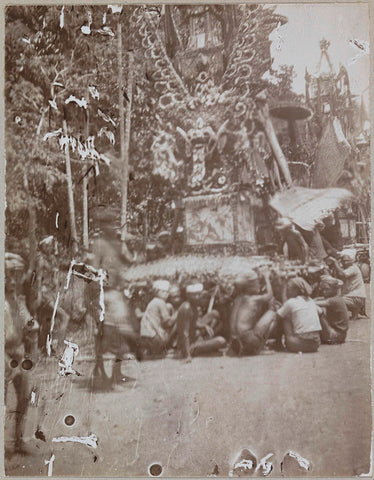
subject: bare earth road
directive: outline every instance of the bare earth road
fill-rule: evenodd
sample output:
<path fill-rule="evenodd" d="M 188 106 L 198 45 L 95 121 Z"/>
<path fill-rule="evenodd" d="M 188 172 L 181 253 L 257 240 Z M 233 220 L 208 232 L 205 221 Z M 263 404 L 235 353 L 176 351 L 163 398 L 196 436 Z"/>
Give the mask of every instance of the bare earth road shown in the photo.
<path fill-rule="evenodd" d="M 370 322 L 367 318 L 351 323 L 346 344 L 334 346 L 321 346 L 318 353 L 301 355 L 273 352 L 255 357 L 240 358 L 222 357 L 196 358 L 189 364 L 183 364 L 178 360 L 169 359 L 141 362 L 129 361 L 122 367 L 127 381 L 113 393 L 91 393 L 88 384 L 93 362 L 77 362 L 76 367 L 84 376 L 63 378 L 57 376 L 56 359 L 44 360 L 31 371 L 32 380 L 41 390 L 38 408 L 30 407 L 27 421 L 26 434 L 32 455 L 26 457 L 14 456 L 6 462 L 6 474 L 20 476 L 48 475 L 45 463 L 54 454 L 53 475 L 84 476 L 148 476 L 148 466 L 156 462 L 163 466 L 163 476 L 206 476 L 214 473 L 227 478 L 238 451 L 247 446 L 259 459 L 271 452 L 274 469 L 271 476 L 280 476 L 280 461 L 287 451 L 294 450 L 312 463 L 311 476 L 351 476 L 369 472 L 370 466 L 371 420 L 370 377 Z M 97 449 L 76 443 L 54 443 L 51 439 L 62 436 L 86 436 L 93 432 L 98 438 Z M 77 421 L 70 427 L 64 425 L 63 418 L 71 413 Z M 35 439 L 34 434 L 38 425 L 46 441 Z M 8 413 L 7 439 L 12 417 Z"/>

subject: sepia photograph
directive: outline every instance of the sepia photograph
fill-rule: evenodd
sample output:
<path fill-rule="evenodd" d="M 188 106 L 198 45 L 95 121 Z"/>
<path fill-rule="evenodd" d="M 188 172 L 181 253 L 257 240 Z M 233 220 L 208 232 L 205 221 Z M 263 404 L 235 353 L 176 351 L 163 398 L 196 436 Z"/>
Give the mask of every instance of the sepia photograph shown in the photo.
<path fill-rule="evenodd" d="M 4 29 L 4 233 L 4 425 L 3 463 L 5 476 L 24 477 L 114 478 L 303 477 L 330 478 L 372 476 L 372 443 L 370 253 L 371 215 L 370 108 L 370 38 L 369 3 L 329 3 L 71 4 L 15 3 L 3 7 Z"/>

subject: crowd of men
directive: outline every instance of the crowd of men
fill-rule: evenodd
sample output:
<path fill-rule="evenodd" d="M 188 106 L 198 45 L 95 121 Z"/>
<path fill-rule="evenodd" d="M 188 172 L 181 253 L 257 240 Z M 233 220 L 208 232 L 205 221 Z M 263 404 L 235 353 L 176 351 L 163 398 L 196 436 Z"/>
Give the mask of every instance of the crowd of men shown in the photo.
<path fill-rule="evenodd" d="M 256 355 L 266 346 L 292 352 L 316 352 L 321 343 L 335 344 L 344 342 L 348 331 L 350 316 L 353 321 L 365 314 L 366 291 L 361 271 L 355 261 L 355 249 L 344 249 L 339 256 L 339 260 L 331 257 L 326 258 L 326 267 L 317 284 L 311 285 L 301 276 L 288 277 L 267 270 L 258 272 L 249 271 L 235 279 L 233 293 L 230 300 L 230 313 L 228 318 L 221 318 L 218 310 L 207 307 L 207 297 L 204 293 L 204 285 L 197 280 L 192 281 L 182 290 L 178 284 L 171 284 L 166 280 L 158 280 L 153 283 L 154 297 L 149 303 L 141 319 L 141 341 L 146 355 L 167 354 L 172 349 L 189 362 L 193 356 L 216 351 L 226 352 L 233 355 Z M 276 276 L 281 282 L 281 295 L 275 298 L 272 284 Z M 229 322 L 229 337 L 223 335 L 225 322 Z"/>
<path fill-rule="evenodd" d="M 353 248 L 339 251 L 328 242 L 326 253 L 318 228 L 312 233 L 308 243 L 290 221 L 281 218 L 276 224 L 284 242 L 286 256 L 291 260 L 306 262 L 318 258 L 318 252 L 324 252 L 319 260 L 324 264 L 323 271 L 317 281 L 309 283 L 302 276 L 269 269 L 251 270 L 233 280 L 233 287 L 219 308 L 216 301 L 217 285 L 212 292 L 198 279 L 192 279 L 182 285 L 160 278 L 153 283 L 153 297 L 142 312 L 132 310 L 126 301 L 117 277 L 112 275 L 112 282 L 105 290 L 105 320 L 98 330 L 96 336 L 97 367 L 104 371 L 102 355 L 106 352 L 114 353 L 118 359 L 113 368 L 112 382 L 122 383 L 121 360 L 128 353 L 135 352 L 137 358 L 147 360 L 158 356 L 175 356 L 189 363 L 194 356 L 216 353 L 241 356 L 258 354 L 265 349 L 295 352 L 316 352 L 321 343 L 336 344 L 345 342 L 350 320 L 356 320 L 365 313 L 366 291 L 361 271 L 356 261 L 356 252 Z M 30 395 L 27 372 L 45 349 L 52 315 L 56 315 L 57 344 L 63 346 L 67 324 L 74 318 L 80 318 L 87 313 L 87 305 L 78 308 L 75 313 L 62 306 L 55 307 L 56 286 L 61 281 L 39 274 L 49 269 L 43 269 L 40 260 L 26 268 L 26 263 L 19 254 L 6 253 L 5 312 L 5 393 L 13 383 L 17 400 L 16 437 L 15 450 L 26 451 L 22 438 L 22 428 Z M 90 302 L 99 307 L 99 291 L 97 282 Z M 115 260 L 113 269 L 118 268 L 119 262 Z M 49 248 L 45 241 L 40 248 Z M 72 301 L 76 307 L 76 295 Z"/>

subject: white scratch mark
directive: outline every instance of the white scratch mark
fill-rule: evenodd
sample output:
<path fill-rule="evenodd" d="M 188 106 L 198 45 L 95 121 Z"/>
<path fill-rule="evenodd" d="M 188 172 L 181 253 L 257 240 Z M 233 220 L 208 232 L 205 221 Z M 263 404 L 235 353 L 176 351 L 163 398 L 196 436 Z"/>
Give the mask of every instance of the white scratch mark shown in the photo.
<path fill-rule="evenodd" d="M 85 25 L 84 24 L 81 28 L 82 33 L 86 35 L 88 35 L 91 33 L 91 29 L 90 26 Z"/>
<path fill-rule="evenodd" d="M 51 442 L 61 443 L 72 442 L 84 444 L 88 446 L 93 448 L 97 448 L 98 443 L 98 439 L 96 435 L 95 434 L 91 434 L 88 436 L 84 436 L 80 437 L 76 436 L 66 437 L 68 436 L 54 437 Z"/>
<path fill-rule="evenodd" d="M 243 468 L 245 470 L 250 470 L 252 469 L 254 465 L 252 460 L 244 459 L 234 465 L 234 470 L 239 468 Z"/>
<path fill-rule="evenodd" d="M 291 457 L 296 459 L 301 467 L 305 469 L 305 470 L 309 470 L 310 468 L 310 463 L 308 460 L 301 456 L 297 453 L 293 451 L 289 451 L 288 454 Z"/>
<path fill-rule="evenodd" d="M 109 116 L 102 111 L 103 110 L 98 109 L 98 114 L 105 122 L 110 123 L 115 127 L 117 126 L 116 122 Z"/>
<path fill-rule="evenodd" d="M 122 6 L 120 5 L 108 5 L 108 10 L 111 10 L 113 14 L 114 13 L 121 13 L 122 11 Z"/>
<path fill-rule="evenodd" d="M 55 455 L 53 453 L 50 459 L 51 460 L 45 460 L 45 465 L 48 465 L 48 474 L 47 472 L 48 477 L 51 477 L 53 472 L 53 463 L 55 459 Z"/>
<path fill-rule="evenodd" d="M 75 358 L 79 352 L 79 348 L 77 344 L 64 340 L 66 347 L 64 351 L 60 362 L 59 363 L 59 376 L 65 376 L 69 374 L 75 374 L 79 375 L 79 373 L 72 368 Z"/>
<path fill-rule="evenodd" d="M 97 86 L 91 85 L 89 85 L 88 88 L 89 92 L 93 99 L 98 99 L 98 101 L 100 97 L 99 92 L 96 87 Z"/>
<path fill-rule="evenodd" d="M 59 215 L 59 211 L 58 213 L 57 211 L 55 221 L 56 229 L 60 228 L 59 227 L 58 222 L 60 213 Z"/>
<path fill-rule="evenodd" d="M 73 266 L 76 264 L 75 259 L 72 259 L 71 264 L 70 262 L 69 270 L 67 276 L 66 283 L 64 289 L 67 290 L 69 286 L 72 273 L 73 269 Z"/>
<path fill-rule="evenodd" d="M 92 15 L 92 14 L 89 10 L 88 15 L 88 25 L 83 25 L 81 28 L 82 33 L 86 35 L 88 35 L 91 33 Z"/>
<path fill-rule="evenodd" d="M 103 269 L 99 269 L 99 274 L 100 294 L 99 300 L 100 308 L 100 322 L 103 322 L 105 317 L 105 312 L 104 293 L 104 280 L 106 277 L 106 273 Z"/>
<path fill-rule="evenodd" d="M 82 108 L 87 109 L 87 101 L 82 96 L 81 100 L 80 100 L 73 95 L 71 95 L 65 100 L 65 104 L 72 103 L 70 102 L 74 102 L 80 107 L 84 107 Z"/>
<path fill-rule="evenodd" d="M 30 405 L 35 406 L 37 406 L 38 402 L 38 387 L 34 385 L 31 392 L 30 401 Z"/>
<path fill-rule="evenodd" d="M 48 356 L 52 355 L 51 354 L 52 336 L 52 335 L 54 327 L 56 313 L 57 311 L 60 294 L 58 291 L 56 301 L 54 307 L 53 313 L 51 321 L 50 333 L 47 336 L 46 348 Z"/>
<path fill-rule="evenodd" d="M 274 455 L 273 453 L 269 453 L 269 454 L 262 458 L 257 466 L 255 471 L 257 472 L 261 469 L 263 470 L 262 473 L 264 476 L 268 476 L 271 473 L 272 469 L 272 463 L 267 461 L 268 459 Z"/>
<path fill-rule="evenodd" d="M 113 146 L 115 143 L 115 137 L 113 133 L 106 127 L 102 127 L 98 133 L 99 138 L 100 137 L 103 135 L 105 135 Z"/>
<path fill-rule="evenodd" d="M 59 136 L 61 133 L 62 135 L 62 128 L 59 128 L 59 129 L 55 131 L 49 132 L 43 136 L 43 142 L 52 137 Z"/>
<path fill-rule="evenodd" d="M 64 28 L 64 7 L 63 5 L 61 10 L 60 17 L 60 29 Z"/>
<path fill-rule="evenodd" d="M 53 100 L 48 100 L 48 101 L 50 105 L 53 109 L 58 110 L 58 109 L 55 99 L 51 99 Z"/>

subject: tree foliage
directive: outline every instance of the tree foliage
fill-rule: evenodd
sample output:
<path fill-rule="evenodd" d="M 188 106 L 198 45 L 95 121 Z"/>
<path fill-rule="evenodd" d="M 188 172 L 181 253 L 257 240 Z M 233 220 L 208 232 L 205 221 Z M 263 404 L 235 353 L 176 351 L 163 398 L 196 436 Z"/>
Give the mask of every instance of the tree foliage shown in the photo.
<path fill-rule="evenodd" d="M 9 6 L 6 10 L 5 67 L 7 190 L 6 228 L 8 236 L 21 239 L 27 236 L 30 201 L 37 211 L 37 237 L 52 233 L 63 243 L 68 243 L 69 237 L 66 178 L 64 149 L 60 145 L 64 132 L 43 140 L 47 134 L 62 129 L 64 117 L 67 121 L 68 137 L 84 145 L 89 137 L 94 137 L 94 150 L 111 161 L 109 165 L 101 160 L 88 157 L 84 160 L 71 143 L 69 147 L 72 165 L 77 224 L 81 224 L 82 201 L 81 186 L 83 176 L 89 172 L 89 211 L 93 212 L 98 204 L 120 208 L 121 192 L 121 176 L 118 104 L 119 106 L 117 44 L 117 23 L 121 21 L 123 36 L 124 89 L 122 93 L 126 106 L 128 85 L 127 51 L 133 50 L 134 60 L 130 150 L 129 204 L 128 219 L 130 229 L 143 233 L 146 222 L 150 233 L 155 233 L 171 225 L 170 205 L 180 195 L 181 185 L 153 175 L 152 142 L 161 125 L 181 126 L 187 130 L 196 120 L 192 115 L 188 116 L 181 105 L 167 112 L 159 108 L 160 91 L 154 78 L 155 65 L 144 54 L 144 40 L 139 33 L 139 26 L 133 23 L 136 6 L 125 6 L 121 14 L 111 12 L 107 6 L 66 5 L 62 6 Z M 258 24 L 255 47 L 264 54 L 262 59 L 258 54 L 253 60 L 253 95 L 265 88 L 273 89 L 270 82 L 262 79 L 264 72 L 271 67 L 269 34 L 276 26 L 277 18 L 273 14 L 274 9 L 249 7 Z M 285 66 L 278 73 L 278 84 L 271 92 L 291 92 L 293 68 Z M 161 40 L 165 42 L 162 7 L 153 6 L 146 9 Z M 215 113 L 217 121 L 232 113 L 223 105 Z M 70 96 L 87 101 L 87 108 L 81 107 L 74 101 L 66 103 Z M 182 139 L 176 139 L 176 148 L 183 152 Z M 223 15 L 227 7 L 217 7 L 217 15 Z M 181 18 L 187 14 L 188 6 L 180 9 Z M 60 215 L 60 228 L 56 229 L 56 213 Z M 233 43 L 228 42 L 227 49 L 233 48 Z M 213 109 L 205 114 L 213 117 Z"/>

